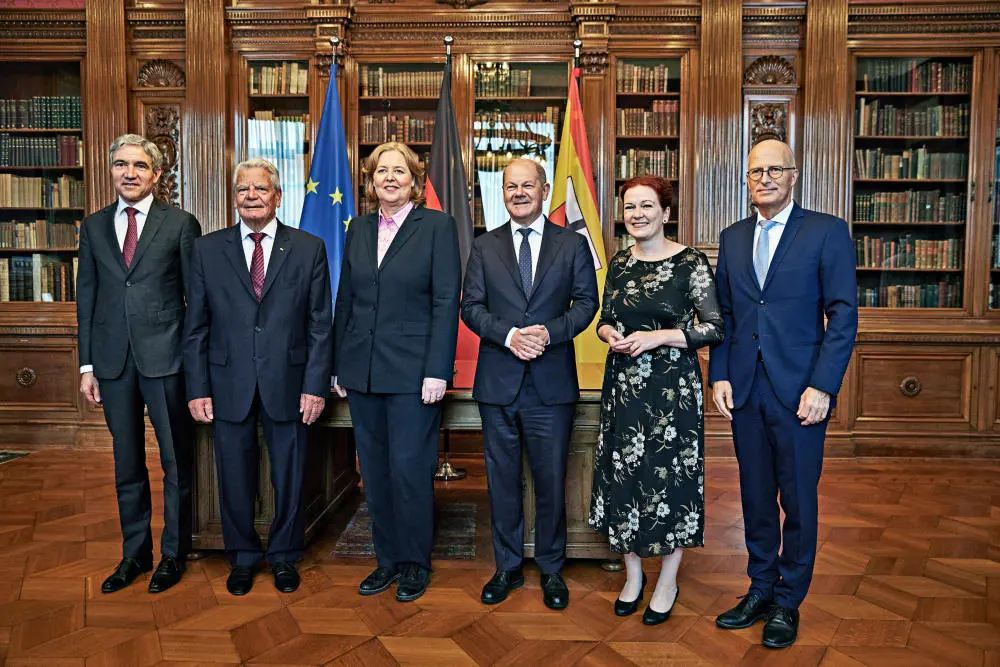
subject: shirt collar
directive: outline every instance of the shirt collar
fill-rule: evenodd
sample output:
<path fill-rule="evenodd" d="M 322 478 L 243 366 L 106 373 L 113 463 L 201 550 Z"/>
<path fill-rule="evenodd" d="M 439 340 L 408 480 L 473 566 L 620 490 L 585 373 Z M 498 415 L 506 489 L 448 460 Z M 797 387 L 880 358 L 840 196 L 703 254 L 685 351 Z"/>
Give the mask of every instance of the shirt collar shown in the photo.
<path fill-rule="evenodd" d="M 116 211 L 116 217 L 124 212 L 126 208 L 130 207 L 134 208 L 145 216 L 147 216 L 151 207 L 154 198 L 151 192 L 141 201 L 135 204 L 129 204 L 119 197 L 117 210 Z"/>
<path fill-rule="evenodd" d="M 535 232 L 542 236 L 545 223 L 545 218 L 544 214 L 540 214 L 528 227 Z M 517 230 L 523 227 L 511 219 L 510 224 L 515 240 L 517 237 Z"/>
<path fill-rule="evenodd" d="M 787 223 L 794 205 L 794 200 L 790 200 L 788 204 L 778 213 L 772 218 L 764 218 L 758 210 L 757 216 L 757 224 L 759 225 L 762 221 L 771 220 L 778 224 L 783 226 Z"/>
<path fill-rule="evenodd" d="M 275 237 L 278 223 L 275 217 L 260 230 L 265 234 L 265 237 L 273 239 Z M 250 233 L 254 233 L 254 230 L 241 220 L 240 224 L 241 232 L 241 239 L 246 239 Z"/>
<path fill-rule="evenodd" d="M 413 201 L 411 200 L 401 209 L 391 216 L 385 217 L 380 206 L 378 210 L 379 220 L 380 225 L 384 221 L 393 220 L 397 225 L 398 228 L 408 216 L 414 207 Z"/>

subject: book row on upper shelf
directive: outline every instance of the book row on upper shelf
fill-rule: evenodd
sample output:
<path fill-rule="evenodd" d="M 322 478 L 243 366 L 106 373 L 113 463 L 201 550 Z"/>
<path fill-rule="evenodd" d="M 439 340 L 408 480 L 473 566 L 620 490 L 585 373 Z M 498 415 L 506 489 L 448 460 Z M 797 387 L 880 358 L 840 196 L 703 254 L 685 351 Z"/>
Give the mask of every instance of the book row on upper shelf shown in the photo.
<path fill-rule="evenodd" d="M 0 99 L 0 129 L 78 129 L 82 127 L 81 97 L 77 96 L 36 96 L 28 99 Z"/>
<path fill-rule="evenodd" d="M 443 72 L 439 71 L 386 71 L 383 66 L 376 66 L 362 65 L 360 72 L 360 86 L 362 95 L 370 97 L 436 97 L 440 94 Z"/>
<path fill-rule="evenodd" d="M 495 67 L 487 66 L 478 67 L 475 82 L 475 97 L 528 97 L 532 95 L 532 70 L 512 68 L 505 63 L 497 63 Z"/>
<path fill-rule="evenodd" d="M 855 236 L 854 240 L 857 266 L 864 268 L 903 269 L 962 269 L 964 254 L 964 244 L 960 238 L 951 238 L 939 240 L 918 239 L 909 234 L 896 237 Z"/>
<path fill-rule="evenodd" d="M 949 62 L 899 58 L 881 58 L 879 59 L 858 59 L 857 64 L 858 79 L 860 84 L 859 92 L 953 93 L 968 93 L 972 78 L 972 66 L 967 62 Z"/>
<path fill-rule="evenodd" d="M 616 89 L 617 93 L 656 93 L 677 92 L 669 90 L 670 76 L 670 66 L 665 63 L 658 63 L 654 65 L 644 65 L 618 61 L 615 70 Z"/>
<path fill-rule="evenodd" d="M 856 193 L 854 197 L 854 210 L 853 221 L 858 222 L 906 223 L 933 222 L 964 222 L 966 217 L 966 195 L 962 193 L 947 193 L 942 195 L 940 190 L 913 191 L 909 189 L 904 191 Z"/>
<path fill-rule="evenodd" d="M 855 118 L 856 137 L 879 137 L 883 136 L 900 137 L 967 137 L 969 133 L 969 105 L 965 103 L 954 105 L 938 105 L 918 109 L 899 107 L 892 104 L 886 104 L 881 100 L 861 97 L 856 101 Z"/>
<path fill-rule="evenodd" d="M 967 173 L 968 155 L 964 153 L 937 153 L 928 151 L 924 146 L 919 148 L 905 149 L 897 153 L 885 151 L 881 148 L 855 150 L 854 173 L 856 179 L 926 179 L 949 180 L 964 179 Z"/>
<path fill-rule="evenodd" d="M 677 178 L 679 173 L 679 150 L 668 147 L 662 150 L 654 150 L 630 149 L 616 152 L 615 161 L 615 179 L 626 179 L 641 175 L 653 174 L 668 178 Z"/>
<path fill-rule="evenodd" d="M 78 267 L 78 260 L 75 256 L 69 261 L 37 253 L 27 256 L 0 257 L 0 301 L 66 302 L 75 300 L 75 290 Z"/>
<path fill-rule="evenodd" d="M 249 90 L 251 95 L 308 95 L 308 64 L 295 61 L 272 64 L 252 64 L 249 71 Z"/>
<path fill-rule="evenodd" d="M 644 135 L 663 136 L 678 136 L 680 132 L 679 100 L 653 100 L 650 110 L 639 108 L 616 108 L 616 127 L 618 135 L 640 136 Z"/>
<path fill-rule="evenodd" d="M 82 208 L 86 207 L 84 182 L 72 176 L 64 175 L 57 177 L 36 177 L 20 176 L 7 173 L 0 175 L 0 208 Z"/>
<path fill-rule="evenodd" d="M 72 135 L 38 136 L 26 136 L 12 135 L 6 132 L 0 132 L 0 166 L 55 166 L 78 167 L 83 165 L 83 142 L 80 137 Z"/>
<path fill-rule="evenodd" d="M 857 302 L 860 307 L 901 308 L 962 308 L 962 285 L 958 279 L 948 276 L 934 282 L 920 282 L 916 284 L 895 284 L 876 287 L 863 287 L 859 285 L 857 291 Z"/>
<path fill-rule="evenodd" d="M 0 221 L 0 249 L 37 249 L 46 248 L 73 249 L 78 248 L 80 220 L 61 222 L 51 222 L 47 220 L 37 220 L 29 222 L 15 221 Z"/>
<path fill-rule="evenodd" d="M 432 141 L 436 121 L 431 111 L 422 115 L 400 114 L 369 114 L 361 117 L 359 125 L 359 142 L 366 144 L 371 144 L 389 141 L 428 143 Z"/>

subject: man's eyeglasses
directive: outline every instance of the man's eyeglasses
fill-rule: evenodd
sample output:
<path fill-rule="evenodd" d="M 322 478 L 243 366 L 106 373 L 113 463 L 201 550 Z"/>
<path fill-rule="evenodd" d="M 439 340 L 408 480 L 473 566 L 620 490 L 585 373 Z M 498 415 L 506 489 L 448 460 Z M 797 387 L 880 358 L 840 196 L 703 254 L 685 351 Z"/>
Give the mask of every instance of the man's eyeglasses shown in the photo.
<path fill-rule="evenodd" d="M 769 177 L 774 180 L 780 179 L 783 174 L 786 170 L 794 170 L 798 167 L 790 166 L 776 166 L 778 165 L 765 168 L 757 168 L 749 170 L 745 175 L 752 181 L 760 181 L 762 178 L 765 171 L 766 171 Z"/>

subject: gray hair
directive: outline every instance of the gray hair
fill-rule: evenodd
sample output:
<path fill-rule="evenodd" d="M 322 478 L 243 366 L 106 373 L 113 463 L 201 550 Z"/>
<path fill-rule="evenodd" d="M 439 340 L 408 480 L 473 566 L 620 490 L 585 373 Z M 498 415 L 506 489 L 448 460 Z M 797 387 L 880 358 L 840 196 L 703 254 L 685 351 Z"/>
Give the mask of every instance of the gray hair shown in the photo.
<path fill-rule="evenodd" d="M 263 169 L 269 173 L 273 188 L 278 194 L 282 191 L 278 169 L 269 161 L 263 158 L 252 158 L 241 162 L 236 166 L 233 176 L 233 192 L 235 193 L 236 186 L 240 173 L 245 170 L 257 168 Z"/>
<path fill-rule="evenodd" d="M 154 171 L 162 169 L 164 161 L 162 153 L 156 144 L 141 135 L 135 134 L 125 134 L 116 138 L 110 147 L 109 154 L 110 161 L 114 162 L 114 155 L 121 147 L 130 145 L 140 147 L 149 157 L 151 161 L 151 166 Z"/>

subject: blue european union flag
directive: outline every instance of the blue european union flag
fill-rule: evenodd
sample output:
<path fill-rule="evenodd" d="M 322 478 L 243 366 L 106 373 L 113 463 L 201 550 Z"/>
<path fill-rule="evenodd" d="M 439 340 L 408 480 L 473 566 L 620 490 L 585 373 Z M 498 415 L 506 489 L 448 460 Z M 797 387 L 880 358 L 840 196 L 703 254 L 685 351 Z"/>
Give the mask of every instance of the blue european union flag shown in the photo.
<path fill-rule="evenodd" d="M 335 58 L 330 70 L 330 77 L 314 150 L 299 227 L 303 230 L 322 238 L 325 242 L 328 258 L 333 298 L 336 299 L 348 223 L 355 215 L 354 188 L 348 157 L 337 82 L 337 67 Z"/>

